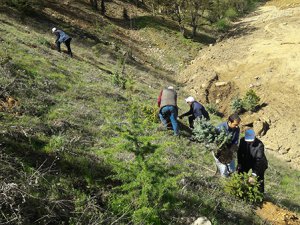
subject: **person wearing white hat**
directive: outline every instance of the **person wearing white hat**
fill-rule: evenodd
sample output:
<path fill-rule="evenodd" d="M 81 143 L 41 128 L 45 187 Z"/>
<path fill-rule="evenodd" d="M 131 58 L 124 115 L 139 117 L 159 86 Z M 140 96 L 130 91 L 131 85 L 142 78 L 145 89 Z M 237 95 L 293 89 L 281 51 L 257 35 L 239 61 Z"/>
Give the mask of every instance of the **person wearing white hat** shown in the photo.
<path fill-rule="evenodd" d="M 194 120 L 197 118 L 203 118 L 203 117 L 208 120 L 210 119 L 209 115 L 204 106 L 198 102 L 191 96 L 185 99 L 185 100 L 190 107 L 190 110 L 187 112 L 179 116 L 180 120 L 181 119 L 186 116 L 190 116 L 188 118 L 189 122 L 189 126 L 192 130 L 194 127 Z"/>
<path fill-rule="evenodd" d="M 240 173 L 244 172 L 248 173 L 251 168 L 252 172 L 252 176 L 249 178 L 248 182 L 250 183 L 254 183 L 255 181 L 254 177 L 257 177 L 257 179 L 260 184 L 260 190 L 263 194 L 264 190 L 264 175 L 265 171 L 268 167 L 268 162 L 266 157 L 264 153 L 264 146 L 262 142 L 257 138 L 256 138 L 254 130 L 250 129 L 249 129 L 245 131 L 245 137 L 244 137 L 240 139 L 240 143 L 238 149 L 238 164 L 237 171 Z"/>
<path fill-rule="evenodd" d="M 52 33 L 56 35 L 57 37 L 56 41 L 55 41 L 57 48 L 58 52 L 61 52 L 61 43 L 64 43 L 66 46 L 68 50 L 68 54 L 72 57 L 73 56 L 70 44 L 72 39 L 72 38 L 67 35 L 66 33 L 61 30 L 60 30 L 55 27 L 53 28 L 52 29 Z"/>
<path fill-rule="evenodd" d="M 169 87 L 162 90 L 158 98 L 158 105 L 160 109 L 159 112 L 159 116 L 161 121 L 166 128 L 168 127 L 168 121 L 170 121 L 171 122 L 175 137 L 179 135 L 179 129 L 177 119 L 178 114 L 177 99 L 177 94 L 173 87 L 169 85 Z"/>

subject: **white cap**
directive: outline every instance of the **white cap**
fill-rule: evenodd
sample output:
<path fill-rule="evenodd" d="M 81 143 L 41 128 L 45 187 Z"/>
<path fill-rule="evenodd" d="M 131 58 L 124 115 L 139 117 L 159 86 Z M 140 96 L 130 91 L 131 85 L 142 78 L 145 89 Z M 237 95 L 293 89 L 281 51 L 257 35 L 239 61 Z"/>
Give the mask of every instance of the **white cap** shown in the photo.
<path fill-rule="evenodd" d="M 52 33 L 53 33 L 58 29 L 54 27 L 53 29 L 52 27 Z"/>
<path fill-rule="evenodd" d="M 184 100 L 188 103 L 189 102 L 194 102 L 196 100 L 191 96 L 190 96 Z"/>
<path fill-rule="evenodd" d="M 173 86 L 169 86 L 167 89 L 173 90 L 175 88 Z"/>

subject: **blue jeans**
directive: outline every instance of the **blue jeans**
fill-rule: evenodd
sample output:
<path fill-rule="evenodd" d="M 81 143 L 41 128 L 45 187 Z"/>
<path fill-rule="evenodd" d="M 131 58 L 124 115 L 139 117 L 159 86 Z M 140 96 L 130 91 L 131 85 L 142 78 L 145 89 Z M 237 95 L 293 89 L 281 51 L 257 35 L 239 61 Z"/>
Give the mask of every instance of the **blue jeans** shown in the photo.
<path fill-rule="evenodd" d="M 171 122 L 174 133 L 174 135 L 178 135 L 179 133 L 178 124 L 177 120 L 178 112 L 177 107 L 170 105 L 166 106 L 163 106 L 165 107 L 161 108 L 159 115 L 161 121 L 164 125 L 166 128 L 168 125 L 168 120 L 172 121 Z"/>

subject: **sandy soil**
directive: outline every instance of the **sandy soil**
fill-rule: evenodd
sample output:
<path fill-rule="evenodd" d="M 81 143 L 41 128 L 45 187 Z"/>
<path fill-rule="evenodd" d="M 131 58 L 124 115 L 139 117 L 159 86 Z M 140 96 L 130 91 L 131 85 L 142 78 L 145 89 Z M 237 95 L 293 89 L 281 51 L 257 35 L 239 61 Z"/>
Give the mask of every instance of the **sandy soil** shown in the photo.
<path fill-rule="evenodd" d="M 300 225 L 300 221 L 299 217 L 295 214 L 287 210 L 281 208 L 277 206 L 270 202 L 264 202 L 261 208 L 257 209 L 256 211 L 257 215 L 263 219 L 263 220 L 267 221 L 273 225 Z"/>
<path fill-rule="evenodd" d="M 230 104 L 234 96 L 243 96 L 251 87 L 261 98 L 261 102 L 265 105 L 257 112 L 250 115 L 243 115 L 243 124 L 252 126 L 256 123 L 263 122 L 269 126 L 269 130 L 261 138 L 267 149 L 272 151 L 280 158 L 288 162 L 290 166 L 300 169 L 300 114 L 298 108 L 300 104 L 300 6 L 300 1 L 291 0 L 287 1 L 274 0 L 261 7 L 257 11 L 235 23 L 230 34 L 214 45 L 201 51 L 198 56 L 187 69 L 180 74 L 181 79 L 186 85 L 186 89 L 198 99 L 204 103 L 212 102 L 218 103 L 219 107 L 227 116 L 230 112 Z"/>

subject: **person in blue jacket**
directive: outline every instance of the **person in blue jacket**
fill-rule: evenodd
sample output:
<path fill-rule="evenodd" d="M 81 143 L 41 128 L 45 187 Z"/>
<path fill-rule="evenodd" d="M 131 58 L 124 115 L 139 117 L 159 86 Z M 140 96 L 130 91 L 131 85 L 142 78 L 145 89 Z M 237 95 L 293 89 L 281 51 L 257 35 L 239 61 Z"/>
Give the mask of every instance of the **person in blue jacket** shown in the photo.
<path fill-rule="evenodd" d="M 190 116 L 188 117 L 189 123 L 189 127 L 193 129 L 194 127 L 194 120 L 197 118 L 203 118 L 203 117 L 208 120 L 210 120 L 210 119 L 209 115 L 204 106 L 199 103 L 200 102 L 195 101 L 195 99 L 191 96 L 185 99 L 185 100 L 190 107 L 190 110 L 187 112 L 179 116 L 180 120 L 181 119 L 186 116 Z"/>
<path fill-rule="evenodd" d="M 236 152 L 237 152 L 240 133 L 240 130 L 239 125 L 241 120 L 238 114 L 233 114 L 228 117 L 228 121 L 224 122 L 220 124 L 216 127 L 217 131 L 220 133 L 223 131 L 229 137 L 230 141 L 226 145 L 226 146 L 214 153 L 213 154 L 218 170 L 223 177 L 227 177 L 232 173 L 235 171 L 235 164 L 234 157 Z"/>
<path fill-rule="evenodd" d="M 66 46 L 68 50 L 68 54 L 72 57 L 73 56 L 70 45 L 72 38 L 67 35 L 66 33 L 61 30 L 58 29 L 54 27 L 53 29 L 52 27 L 52 33 L 54 33 L 57 37 L 56 41 L 55 41 L 57 48 L 58 52 L 61 52 L 61 46 L 60 48 L 61 43 L 65 43 Z"/>

